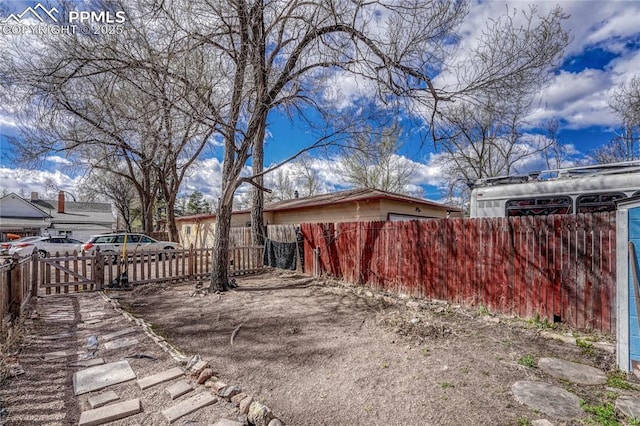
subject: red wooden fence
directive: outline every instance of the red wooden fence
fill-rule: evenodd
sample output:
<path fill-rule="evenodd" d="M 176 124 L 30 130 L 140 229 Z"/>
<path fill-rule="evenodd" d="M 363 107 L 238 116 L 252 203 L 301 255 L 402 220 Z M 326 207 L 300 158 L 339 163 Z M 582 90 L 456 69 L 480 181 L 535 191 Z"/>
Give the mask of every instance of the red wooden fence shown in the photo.
<path fill-rule="evenodd" d="M 352 283 L 422 298 L 441 299 L 468 305 L 483 305 L 491 311 L 531 318 L 537 315 L 550 321 L 560 321 L 576 328 L 615 332 L 615 212 L 609 213 L 509 218 L 452 219 L 394 222 L 370 222 L 327 224 L 302 224 L 301 230 L 305 238 L 305 273 L 313 273 L 315 267 L 322 273 L 340 278 Z M 318 264 L 314 264 L 315 248 L 320 250 Z"/>

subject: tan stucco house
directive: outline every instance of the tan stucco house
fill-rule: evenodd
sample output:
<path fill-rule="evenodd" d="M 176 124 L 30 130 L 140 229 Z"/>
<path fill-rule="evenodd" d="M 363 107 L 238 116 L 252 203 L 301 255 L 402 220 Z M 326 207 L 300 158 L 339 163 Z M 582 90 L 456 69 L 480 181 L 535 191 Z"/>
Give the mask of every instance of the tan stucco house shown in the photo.
<path fill-rule="evenodd" d="M 451 216 L 461 216 L 461 209 L 419 198 L 372 189 L 354 189 L 276 202 L 265 205 L 264 212 L 264 225 L 297 225 L 303 223 L 329 223 L 371 221 L 404 220 L 436 218 L 443 218 Z M 180 217 L 176 219 L 182 245 L 187 248 L 192 244 L 196 247 L 212 247 L 216 215 L 212 214 L 197 215 Z M 233 212 L 232 227 L 245 227 L 250 225 L 250 210 Z"/>

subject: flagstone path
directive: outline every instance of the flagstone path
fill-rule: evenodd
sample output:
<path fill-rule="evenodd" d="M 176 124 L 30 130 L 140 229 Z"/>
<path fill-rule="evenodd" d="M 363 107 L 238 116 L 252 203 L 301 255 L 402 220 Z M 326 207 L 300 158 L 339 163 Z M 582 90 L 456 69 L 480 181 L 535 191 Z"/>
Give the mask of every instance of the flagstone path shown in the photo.
<path fill-rule="evenodd" d="M 19 424 L 76 424 L 85 426 L 105 424 L 171 424 L 180 419 L 207 424 L 247 424 L 252 400 L 233 385 L 218 389 L 214 384 L 222 382 L 215 376 L 199 381 L 201 371 L 212 367 L 205 361 L 186 357 L 154 333 L 151 326 L 121 310 L 117 302 L 100 293 L 81 293 L 74 295 L 48 296 L 37 299 L 35 309 L 26 324 L 30 333 L 26 338 L 21 352 L 16 357 L 23 373 L 9 380 L 9 386 L 0 387 L 0 402 L 8 414 L 0 423 Z M 268 409 L 268 416 L 254 421 L 261 421 L 266 425 L 276 426 L 282 424 Z"/>

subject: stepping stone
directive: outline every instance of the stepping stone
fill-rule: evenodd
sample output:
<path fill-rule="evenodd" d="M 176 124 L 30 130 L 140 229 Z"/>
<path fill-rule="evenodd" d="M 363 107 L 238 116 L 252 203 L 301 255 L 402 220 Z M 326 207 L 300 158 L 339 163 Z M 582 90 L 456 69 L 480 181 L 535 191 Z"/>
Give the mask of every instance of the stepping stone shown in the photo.
<path fill-rule="evenodd" d="M 103 358 L 94 358 L 86 360 L 80 361 L 74 364 L 71 364 L 68 366 L 73 367 L 84 367 L 82 368 L 90 367 L 98 365 L 102 365 L 106 363 L 105 362 Z"/>
<path fill-rule="evenodd" d="M 137 378 L 128 361 L 125 360 L 112 363 L 91 367 L 87 369 L 76 372 L 73 376 L 74 395 L 79 395 L 93 391 L 102 389 L 108 386 L 128 381 Z"/>
<path fill-rule="evenodd" d="M 137 382 L 141 390 L 143 390 L 156 385 L 179 377 L 184 374 L 183 370 L 179 367 L 175 367 L 173 368 L 157 374 L 140 379 Z"/>
<path fill-rule="evenodd" d="M 580 406 L 580 399 L 575 395 L 561 388 L 542 382 L 520 381 L 512 385 L 512 391 L 517 401 L 547 415 L 563 420 L 568 420 L 581 417 L 584 413 Z"/>
<path fill-rule="evenodd" d="M 81 426 L 91 426 L 100 425 L 109 422 L 125 418 L 142 412 L 141 404 L 139 399 L 134 399 L 103 407 L 82 412 L 80 418 L 78 425 Z"/>
<path fill-rule="evenodd" d="M 169 408 L 162 411 L 163 416 L 171 423 L 175 422 L 179 418 L 192 413 L 199 409 L 217 402 L 217 398 L 211 393 L 201 393 L 179 403 Z"/>
<path fill-rule="evenodd" d="M 68 332 L 63 332 L 53 335 L 39 336 L 38 339 L 47 341 L 63 339 L 72 337 L 72 334 Z"/>
<path fill-rule="evenodd" d="M 58 351 L 54 352 L 51 352 L 44 354 L 44 361 L 50 361 L 58 359 L 65 358 L 73 356 L 78 356 L 83 355 L 87 352 L 83 351 Z"/>
<path fill-rule="evenodd" d="M 113 391 L 108 391 L 91 397 L 88 400 L 88 401 L 92 409 L 98 408 L 103 406 L 109 403 L 121 398 Z"/>
<path fill-rule="evenodd" d="M 629 396 L 621 396 L 615 401 L 615 406 L 616 410 L 620 411 L 625 415 L 632 418 L 640 419 L 640 399 Z"/>
<path fill-rule="evenodd" d="M 233 420 L 225 419 L 221 419 L 212 425 L 215 426 L 244 426 L 244 423 L 238 422 Z"/>
<path fill-rule="evenodd" d="M 583 364 L 563 360 L 556 358 L 541 358 L 538 363 L 538 367 L 548 374 L 559 379 L 567 380 L 572 383 L 587 385 L 599 385 L 604 384 L 608 381 L 606 375 L 602 370 Z"/>
<path fill-rule="evenodd" d="M 185 381 L 180 381 L 176 383 L 169 386 L 165 389 L 171 398 L 173 400 L 193 390 L 193 388 L 190 384 Z"/>
<path fill-rule="evenodd" d="M 106 341 L 113 340 L 114 338 L 123 336 L 132 333 L 136 331 L 136 328 L 132 327 L 130 327 L 113 333 L 107 334 L 101 337 L 100 339 L 106 342 Z"/>
<path fill-rule="evenodd" d="M 140 343 L 137 338 L 131 337 L 123 338 L 107 342 L 102 345 L 103 349 L 107 350 L 118 349 L 132 346 L 136 345 Z"/>
<path fill-rule="evenodd" d="M 576 345 L 576 338 L 571 336 L 566 335 L 548 331 L 541 331 L 541 336 L 561 341 L 569 344 Z"/>

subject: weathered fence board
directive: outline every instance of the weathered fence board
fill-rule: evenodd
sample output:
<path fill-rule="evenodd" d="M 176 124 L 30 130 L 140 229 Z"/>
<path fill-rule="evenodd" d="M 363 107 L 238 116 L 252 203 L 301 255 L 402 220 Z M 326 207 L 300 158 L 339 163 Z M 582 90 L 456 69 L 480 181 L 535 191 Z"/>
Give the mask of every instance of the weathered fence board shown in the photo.
<path fill-rule="evenodd" d="M 312 273 L 316 267 L 320 273 L 341 278 L 349 282 L 383 290 L 409 294 L 413 296 L 447 300 L 456 303 L 485 306 L 492 311 L 563 322 L 580 329 L 591 329 L 613 332 L 615 328 L 615 308 L 611 305 L 615 299 L 615 213 L 599 213 L 591 215 L 575 215 L 503 218 L 430 220 L 422 221 L 325 224 L 302 224 L 301 229 L 305 242 L 305 272 Z M 319 265 L 314 265 L 314 249 L 320 249 Z"/>

